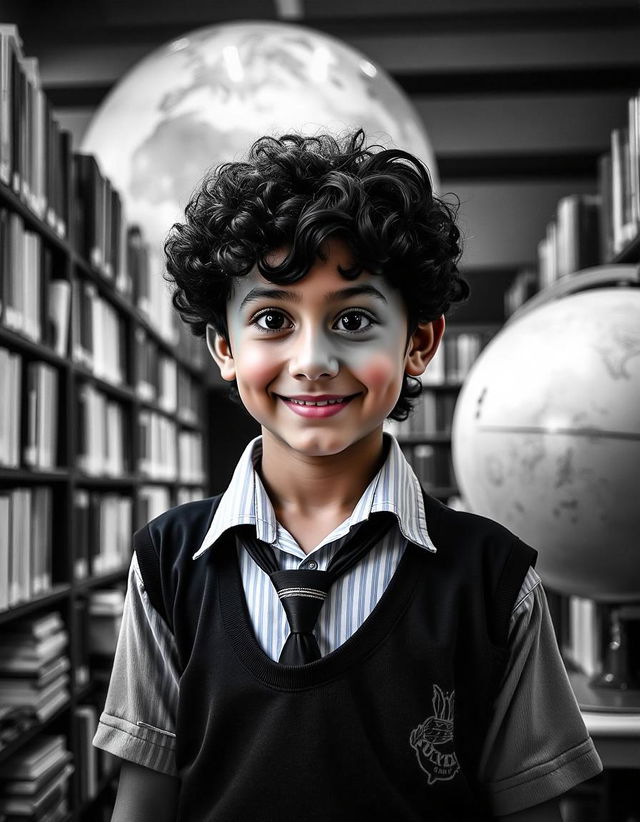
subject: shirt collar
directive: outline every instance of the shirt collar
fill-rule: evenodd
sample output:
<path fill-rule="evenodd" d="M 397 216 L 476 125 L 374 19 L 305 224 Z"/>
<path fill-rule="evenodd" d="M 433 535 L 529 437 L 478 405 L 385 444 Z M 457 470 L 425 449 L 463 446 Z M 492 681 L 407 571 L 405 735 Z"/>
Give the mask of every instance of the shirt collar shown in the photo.
<path fill-rule="evenodd" d="M 333 541 L 346 534 L 352 526 L 368 518 L 371 512 L 388 511 L 396 515 L 401 532 L 409 541 L 432 552 L 437 551 L 428 532 L 421 486 L 416 475 L 406 459 L 395 437 L 387 431 L 382 435 L 389 440 L 389 448 L 386 460 L 357 503 L 350 517 L 323 542 Z M 228 487 L 222 496 L 210 526 L 201 544 L 192 558 L 196 559 L 213 546 L 224 532 L 238 525 L 255 524 L 257 538 L 271 544 L 276 544 L 278 528 L 274 510 L 258 473 L 255 468 L 262 454 L 262 437 L 258 436 L 249 442 L 239 460 Z"/>

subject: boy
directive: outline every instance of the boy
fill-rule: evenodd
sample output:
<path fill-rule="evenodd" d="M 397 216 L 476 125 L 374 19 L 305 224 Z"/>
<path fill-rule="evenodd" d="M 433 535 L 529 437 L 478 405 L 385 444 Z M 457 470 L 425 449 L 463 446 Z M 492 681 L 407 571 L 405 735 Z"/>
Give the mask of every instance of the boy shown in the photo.
<path fill-rule="evenodd" d="M 446 311 L 470 292 L 457 271 L 459 233 L 451 209 L 433 196 L 428 173 L 418 160 L 403 151 L 366 149 L 361 129 L 339 142 L 328 136 L 264 138 L 254 145 L 246 162 L 226 164 L 205 180 L 165 244 L 176 309 L 206 341 L 221 374 L 263 430 L 245 449 L 225 494 L 171 509 L 136 533 L 124 617 L 107 700 L 94 743 L 124 759 L 113 819 L 195 822 L 322 820 L 559 820 L 559 795 L 602 770 L 561 664 L 532 550 L 500 525 L 482 517 L 454 511 L 423 492 L 395 439 L 382 429 L 385 418 L 405 419 L 420 391 L 419 381 L 443 338 Z"/>

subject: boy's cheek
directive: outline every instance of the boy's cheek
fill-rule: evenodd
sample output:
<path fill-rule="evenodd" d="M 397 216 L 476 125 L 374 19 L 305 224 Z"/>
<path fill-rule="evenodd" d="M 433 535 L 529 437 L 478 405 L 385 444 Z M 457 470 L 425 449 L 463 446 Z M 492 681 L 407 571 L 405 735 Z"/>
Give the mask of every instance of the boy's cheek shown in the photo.
<path fill-rule="evenodd" d="M 358 368 L 357 375 L 364 385 L 369 389 L 376 392 L 384 391 L 385 388 L 390 388 L 402 380 L 402 373 L 399 373 L 397 363 L 384 353 L 380 353 L 369 357 L 362 362 Z"/>
<path fill-rule="evenodd" d="M 238 372 L 240 380 L 248 387 L 262 388 L 274 379 L 277 375 L 279 370 L 274 364 L 272 360 L 267 359 L 259 353 L 247 352 L 238 364 Z"/>

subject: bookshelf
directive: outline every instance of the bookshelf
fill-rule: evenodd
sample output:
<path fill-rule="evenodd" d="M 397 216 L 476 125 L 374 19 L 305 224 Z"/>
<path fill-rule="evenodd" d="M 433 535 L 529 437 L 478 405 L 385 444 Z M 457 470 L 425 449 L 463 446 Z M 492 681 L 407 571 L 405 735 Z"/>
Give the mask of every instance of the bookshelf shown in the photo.
<path fill-rule="evenodd" d="M 135 529 L 166 508 L 205 495 L 207 432 L 203 424 L 203 347 L 157 306 L 167 299 L 163 277 L 149 269 L 144 238 L 138 228 L 127 226 L 122 202 L 94 158 L 73 153 L 69 136 L 59 129 L 39 82 L 37 60 L 25 57 L 17 28 L 0 24 L 0 432 L 0 646 L 8 653 L 0 670 L 0 817 L 11 809 L 10 773 L 24 777 L 25 759 L 58 755 L 64 766 L 42 796 L 42 803 L 57 803 L 57 820 L 101 819 L 116 774 L 114 762 L 90 745 L 110 671 L 114 631 L 97 641 L 95 625 L 116 625 L 131 554 L 130 539 Z M 21 702 L 23 693 L 35 686 L 41 713 Z M 7 671 L 8 657 L 20 659 L 14 672 Z M 54 658 L 40 663 L 56 647 Z"/>

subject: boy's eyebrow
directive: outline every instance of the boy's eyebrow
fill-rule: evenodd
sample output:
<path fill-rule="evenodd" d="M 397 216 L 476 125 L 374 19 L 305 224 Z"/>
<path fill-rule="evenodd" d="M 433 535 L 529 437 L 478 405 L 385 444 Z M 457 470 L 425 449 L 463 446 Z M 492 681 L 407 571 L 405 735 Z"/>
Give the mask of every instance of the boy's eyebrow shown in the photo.
<path fill-rule="evenodd" d="M 264 297 L 297 303 L 301 302 L 301 297 L 294 292 L 284 289 L 257 287 L 249 291 L 240 304 L 240 311 L 248 303 Z M 387 300 L 381 292 L 373 286 L 364 284 L 362 285 L 356 285 L 335 291 L 329 292 L 325 294 L 325 300 L 330 301 L 340 298 L 345 298 L 362 295 L 369 295 L 378 298 L 387 304 Z"/>

